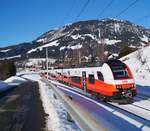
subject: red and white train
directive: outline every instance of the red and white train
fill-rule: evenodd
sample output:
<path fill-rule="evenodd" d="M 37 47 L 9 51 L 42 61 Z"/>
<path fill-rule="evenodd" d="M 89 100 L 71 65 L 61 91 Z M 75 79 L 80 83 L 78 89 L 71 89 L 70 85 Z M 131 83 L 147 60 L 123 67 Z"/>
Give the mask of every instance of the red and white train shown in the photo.
<path fill-rule="evenodd" d="M 71 85 L 76 88 L 79 88 L 84 91 L 90 93 L 98 98 L 102 99 L 106 101 L 121 100 L 128 98 L 132 98 L 131 99 L 136 95 L 136 88 L 133 76 L 130 69 L 129 68 L 126 64 L 118 60 L 110 60 L 106 62 L 100 67 L 94 67 L 80 68 L 60 69 L 49 70 L 48 76 L 49 74 L 49 79 L 54 79 L 60 82 L 67 83 L 65 84 Z"/>

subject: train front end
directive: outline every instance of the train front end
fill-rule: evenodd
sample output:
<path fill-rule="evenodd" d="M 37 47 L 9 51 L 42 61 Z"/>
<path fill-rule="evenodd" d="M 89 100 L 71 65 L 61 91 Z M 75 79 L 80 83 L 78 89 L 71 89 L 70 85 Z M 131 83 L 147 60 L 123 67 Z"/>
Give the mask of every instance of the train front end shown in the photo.
<path fill-rule="evenodd" d="M 109 66 L 111 70 L 113 77 L 113 83 L 115 88 L 116 88 L 114 92 L 113 93 L 113 99 L 120 99 L 124 98 L 131 99 L 136 95 L 136 87 L 132 73 L 128 66 L 124 63 L 118 60 L 110 60 L 112 61 L 108 61 L 107 63 Z"/>

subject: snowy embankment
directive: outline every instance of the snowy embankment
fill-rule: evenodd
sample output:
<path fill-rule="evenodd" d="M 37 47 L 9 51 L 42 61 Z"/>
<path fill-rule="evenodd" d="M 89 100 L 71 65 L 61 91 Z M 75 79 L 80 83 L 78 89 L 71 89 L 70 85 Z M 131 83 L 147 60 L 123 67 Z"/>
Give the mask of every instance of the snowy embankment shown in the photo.
<path fill-rule="evenodd" d="M 41 77 L 37 74 L 28 73 L 23 75 L 20 75 L 24 78 L 31 79 L 29 80 L 37 81 L 39 84 L 39 89 L 41 98 L 45 112 L 46 113 L 48 114 L 47 121 L 47 126 L 48 130 L 59 131 L 80 131 L 80 130 L 75 123 L 68 122 L 67 119 L 67 113 L 60 100 L 54 98 L 52 89 L 50 89 L 48 85 L 44 82 L 42 81 Z"/>
<path fill-rule="evenodd" d="M 21 84 L 27 81 L 28 80 L 26 80 L 23 78 L 17 76 L 13 76 L 11 77 L 10 77 L 3 82 L 8 83 L 6 84 L 11 85 L 16 86 Z"/>
<path fill-rule="evenodd" d="M 27 81 L 26 80 L 17 76 L 13 76 L 9 78 L 4 81 L 0 81 L 0 93 L 14 87 L 23 83 Z"/>
<path fill-rule="evenodd" d="M 2 81 L 0 81 L 0 93 L 4 91 L 5 91 L 11 87 L 12 86 L 10 86 L 6 83 Z"/>
<path fill-rule="evenodd" d="M 150 95 L 150 46 L 146 46 L 148 47 L 144 47 L 144 48 L 134 52 L 120 59 L 123 61 L 128 65 L 133 73 L 137 87 L 137 91 L 141 93 L 143 93 L 149 95 Z"/>

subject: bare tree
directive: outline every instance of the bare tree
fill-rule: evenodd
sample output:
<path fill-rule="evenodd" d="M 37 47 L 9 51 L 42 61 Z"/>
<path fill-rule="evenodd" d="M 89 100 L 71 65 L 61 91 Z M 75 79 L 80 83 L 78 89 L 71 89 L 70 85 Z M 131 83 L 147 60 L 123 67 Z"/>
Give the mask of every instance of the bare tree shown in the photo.
<path fill-rule="evenodd" d="M 137 57 L 137 58 L 142 64 L 143 66 L 146 62 L 146 58 L 143 57 L 143 51 L 142 50 L 138 50 L 136 57 Z"/>
<path fill-rule="evenodd" d="M 141 62 L 141 64 L 146 66 L 146 70 L 150 72 L 150 68 L 148 64 L 148 57 L 146 55 L 144 58 L 143 53 L 143 51 L 142 50 L 138 50 L 137 55 L 136 54 L 137 59 Z"/>

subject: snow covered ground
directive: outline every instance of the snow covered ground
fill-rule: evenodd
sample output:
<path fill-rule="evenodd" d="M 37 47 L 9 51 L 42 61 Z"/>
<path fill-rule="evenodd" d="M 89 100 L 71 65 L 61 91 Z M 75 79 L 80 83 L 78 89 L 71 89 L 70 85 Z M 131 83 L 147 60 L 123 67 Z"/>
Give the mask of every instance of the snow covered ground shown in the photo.
<path fill-rule="evenodd" d="M 47 119 L 47 126 L 48 130 L 59 131 L 80 131 L 80 130 L 75 123 L 68 122 L 67 117 L 67 113 L 60 100 L 54 98 L 52 89 L 50 89 L 48 85 L 45 82 L 44 83 L 39 75 L 40 74 L 32 73 L 26 73 L 26 75 L 23 71 L 23 74 L 19 73 L 18 75 L 19 75 L 24 78 L 31 79 L 29 80 L 37 81 L 39 83 L 39 87 L 41 99 L 43 103 L 43 105 L 45 112 L 49 115 Z"/>
<path fill-rule="evenodd" d="M 41 98 L 45 112 L 45 113 L 49 115 L 47 119 L 47 130 L 60 131 L 80 131 L 79 127 L 74 123 L 68 121 L 67 118 L 67 113 L 60 100 L 54 98 L 52 89 L 50 89 L 48 85 L 44 82 L 41 79 L 41 78 L 38 73 L 28 72 L 24 72 L 26 71 L 19 73 L 17 73 L 17 76 L 13 76 L 9 78 L 4 81 L 0 81 L 0 92 L 2 92 L 14 87 L 23 83 L 27 81 L 27 79 L 31 80 L 36 81 L 39 83 L 39 89 Z"/>
<path fill-rule="evenodd" d="M 41 78 L 38 73 L 28 72 L 22 71 L 24 72 L 17 73 L 17 75 L 9 78 L 4 81 L 0 81 L 0 92 L 2 92 L 14 87 L 23 83 L 27 81 L 27 79 L 31 80 L 36 81 L 39 83 L 39 89 L 41 98 L 45 112 L 46 113 L 49 115 L 47 119 L 47 130 L 60 131 L 80 131 L 79 127 L 74 123 L 68 121 L 67 118 L 67 113 L 60 100 L 54 98 L 52 89 L 50 89 L 48 85 L 44 82 L 41 79 Z"/>
<path fill-rule="evenodd" d="M 16 86 L 21 84 L 27 81 L 27 80 L 24 79 L 20 77 L 16 76 L 11 76 L 13 77 L 10 77 L 3 82 L 8 83 L 6 84 L 11 85 Z"/>
<path fill-rule="evenodd" d="M 148 47 L 144 47 L 144 48 L 130 54 L 120 59 L 128 65 L 133 73 L 137 87 L 137 91 L 139 92 L 150 96 L 150 46 L 146 46 Z"/>
<path fill-rule="evenodd" d="M 0 92 L 4 91 L 10 88 L 10 86 L 6 83 L 2 81 L 0 81 Z"/>
<path fill-rule="evenodd" d="M 120 59 L 123 61 L 130 67 L 133 73 L 136 83 L 140 85 L 146 86 L 150 85 L 150 46 L 146 47 L 130 54 Z"/>
<path fill-rule="evenodd" d="M 26 80 L 17 76 L 13 76 L 9 78 L 4 81 L 0 81 L 0 93 L 14 87 L 15 86 L 19 85 L 26 81 Z"/>

